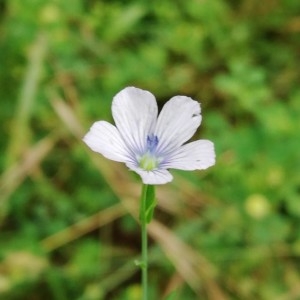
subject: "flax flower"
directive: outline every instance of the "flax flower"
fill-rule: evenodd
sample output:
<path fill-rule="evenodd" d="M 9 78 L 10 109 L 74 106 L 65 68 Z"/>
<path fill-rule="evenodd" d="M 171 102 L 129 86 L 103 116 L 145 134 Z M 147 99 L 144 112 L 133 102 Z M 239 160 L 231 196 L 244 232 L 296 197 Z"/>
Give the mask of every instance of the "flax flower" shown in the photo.
<path fill-rule="evenodd" d="M 173 178 L 168 169 L 195 170 L 206 169 L 215 164 L 215 159 L 214 144 L 208 140 L 198 140 L 185 144 L 195 133 L 201 122 L 201 111 L 199 103 L 186 96 L 176 96 L 170 99 L 164 106 L 158 117 L 158 110 L 155 97 L 147 91 L 132 87 L 127 87 L 118 93 L 114 98 L 112 104 L 112 113 L 116 126 L 104 121 L 95 122 L 83 139 L 83 140 L 92 150 L 101 154 L 108 159 L 125 163 L 127 167 L 140 175 L 144 184 L 156 185 L 170 182 Z"/>

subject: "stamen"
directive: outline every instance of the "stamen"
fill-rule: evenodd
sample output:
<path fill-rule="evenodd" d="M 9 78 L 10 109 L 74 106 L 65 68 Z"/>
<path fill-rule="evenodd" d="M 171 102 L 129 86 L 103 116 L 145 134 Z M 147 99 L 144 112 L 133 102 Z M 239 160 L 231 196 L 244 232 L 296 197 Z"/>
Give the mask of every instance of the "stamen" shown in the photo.
<path fill-rule="evenodd" d="M 151 153 L 153 153 L 155 150 L 157 146 L 159 141 L 158 142 L 158 137 L 156 135 L 152 134 L 147 136 L 147 150 Z"/>

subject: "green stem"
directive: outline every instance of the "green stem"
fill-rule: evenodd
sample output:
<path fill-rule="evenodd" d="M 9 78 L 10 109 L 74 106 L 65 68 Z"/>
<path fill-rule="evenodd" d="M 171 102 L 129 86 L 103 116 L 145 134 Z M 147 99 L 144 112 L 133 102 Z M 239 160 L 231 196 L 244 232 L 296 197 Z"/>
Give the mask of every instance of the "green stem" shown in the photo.
<path fill-rule="evenodd" d="M 143 184 L 141 200 L 140 206 L 140 210 L 141 232 L 141 242 L 142 260 L 141 264 L 142 276 L 142 300 L 147 300 L 148 298 L 147 293 L 148 295 L 148 251 L 147 228 L 147 217 L 146 213 L 147 203 L 147 195 L 148 185 Z"/>

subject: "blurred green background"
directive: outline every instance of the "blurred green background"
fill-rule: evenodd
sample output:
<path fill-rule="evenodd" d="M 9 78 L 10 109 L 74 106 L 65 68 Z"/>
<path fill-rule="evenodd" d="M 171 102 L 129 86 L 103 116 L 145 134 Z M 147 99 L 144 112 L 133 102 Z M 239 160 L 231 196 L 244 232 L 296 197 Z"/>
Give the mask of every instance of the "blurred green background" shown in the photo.
<path fill-rule="evenodd" d="M 203 122 L 195 137 L 214 140 L 217 154 L 217 165 L 205 171 L 185 172 L 173 171 L 174 182 L 158 188 L 158 205 L 153 223 L 149 226 L 150 244 L 150 299 L 250 299 L 300 300 L 300 89 L 300 2 L 296 0 L 260 0 L 228 1 L 222 0 L 158 1 L 0 0 L 0 77 L 1 117 L 0 240 L 0 299 L 57 300 L 140 299 L 140 271 L 133 261 L 139 258 L 140 232 L 136 220 L 140 187 L 139 178 L 123 166 L 93 153 L 82 143 L 81 138 L 95 120 L 111 120 L 111 99 L 117 92 L 129 85 L 149 90 L 157 97 L 160 107 L 173 95 L 188 95 L 202 103 Z"/>

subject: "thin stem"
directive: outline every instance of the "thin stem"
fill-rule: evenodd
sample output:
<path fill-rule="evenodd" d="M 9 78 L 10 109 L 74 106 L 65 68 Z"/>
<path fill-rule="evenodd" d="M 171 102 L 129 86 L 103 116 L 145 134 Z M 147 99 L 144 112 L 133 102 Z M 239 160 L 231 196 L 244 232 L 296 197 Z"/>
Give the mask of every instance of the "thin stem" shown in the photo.
<path fill-rule="evenodd" d="M 148 185 L 143 184 L 142 193 L 140 206 L 140 210 L 141 232 L 141 242 L 142 260 L 141 264 L 142 276 L 142 300 L 146 300 L 149 298 L 147 297 L 148 291 L 148 253 L 147 226 L 146 205 L 147 197 L 147 193 Z"/>

